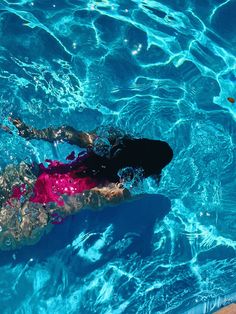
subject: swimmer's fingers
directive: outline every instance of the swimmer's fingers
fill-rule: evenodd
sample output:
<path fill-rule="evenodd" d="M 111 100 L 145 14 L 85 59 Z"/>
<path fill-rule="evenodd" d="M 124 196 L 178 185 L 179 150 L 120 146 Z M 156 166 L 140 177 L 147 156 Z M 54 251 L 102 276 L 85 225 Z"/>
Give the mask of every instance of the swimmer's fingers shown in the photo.
<path fill-rule="evenodd" d="M 18 118 L 15 118 L 9 117 L 9 121 L 11 121 L 14 126 L 18 129 L 18 134 L 23 137 L 26 138 L 30 138 L 31 132 L 30 128 L 22 121 Z"/>
<path fill-rule="evenodd" d="M 25 123 L 18 118 L 14 118 L 10 117 L 8 118 L 11 123 L 12 121 L 12 123 L 18 130 L 21 129 L 26 126 Z"/>

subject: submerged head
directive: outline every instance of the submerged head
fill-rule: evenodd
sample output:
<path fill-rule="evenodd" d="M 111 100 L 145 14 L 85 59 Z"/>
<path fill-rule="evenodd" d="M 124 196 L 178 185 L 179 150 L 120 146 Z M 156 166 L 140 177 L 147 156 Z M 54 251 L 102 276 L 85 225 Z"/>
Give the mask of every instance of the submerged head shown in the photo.
<path fill-rule="evenodd" d="M 153 175 L 157 175 L 160 174 L 163 168 L 170 163 L 173 157 L 173 151 L 169 144 L 166 142 L 157 140 L 141 139 L 142 143 L 141 143 L 140 147 L 142 147 L 142 152 L 140 155 L 140 162 L 143 169 L 146 177 Z"/>
<path fill-rule="evenodd" d="M 104 178 L 111 182 L 118 182 L 120 178 L 118 174 L 119 170 L 127 167 L 131 167 L 135 169 L 139 168 L 143 168 L 143 176 L 146 177 L 154 175 L 159 175 L 164 167 L 169 164 L 173 157 L 173 152 L 168 143 L 158 140 L 125 138 L 117 144 L 112 146 L 111 150 L 109 152 L 109 157 L 105 156 L 102 156 L 96 152 L 90 155 L 84 163 L 87 168 L 86 175 Z"/>
<path fill-rule="evenodd" d="M 142 168 L 144 177 L 155 175 L 159 175 L 164 167 L 169 164 L 173 157 L 173 152 L 171 148 L 168 143 L 159 140 L 141 139 L 124 138 L 122 142 L 118 145 L 113 147 L 111 153 L 111 158 L 109 158 L 108 167 L 107 166 L 104 173 L 106 177 L 113 181 L 117 180 L 117 172 L 121 169 L 127 167 Z"/>

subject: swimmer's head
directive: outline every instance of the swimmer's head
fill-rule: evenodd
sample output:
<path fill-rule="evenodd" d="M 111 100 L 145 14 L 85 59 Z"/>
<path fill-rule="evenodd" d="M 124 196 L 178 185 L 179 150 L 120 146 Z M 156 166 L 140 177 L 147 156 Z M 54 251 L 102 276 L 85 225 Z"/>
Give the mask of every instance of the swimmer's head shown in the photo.
<path fill-rule="evenodd" d="M 153 175 L 159 175 L 164 167 L 170 163 L 173 157 L 173 151 L 169 144 L 163 141 L 156 140 L 142 139 L 143 142 L 141 146 L 142 148 L 142 152 L 140 155 L 140 164 L 141 166 L 144 170 L 145 177 L 147 177 Z"/>
<path fill-rule="evenodd" d="M 124 137 L 121 142 L 114 146 L 110 149 L 109 145 L 104 145 L 105 143 L 99 141 L 94 150 L 95 154 L 90 156 L 90 158 L 87 162 L 87 167 L 90 169 L 97 169 L 96 175 L 98 175 L 106 179 L 111 182 L 116 182 L 120 181 L 120 177 L 118 174 L 119 170 L 127 167 L 137 169 L 143 168 L 142 176 L 147 177 L 155 175 L 159 175 L 164 167 L 169 164 L 173 157 L 173 152 L 170 146 L 165 142 L 157 140 L 143 139 L 135 139 Z"/>

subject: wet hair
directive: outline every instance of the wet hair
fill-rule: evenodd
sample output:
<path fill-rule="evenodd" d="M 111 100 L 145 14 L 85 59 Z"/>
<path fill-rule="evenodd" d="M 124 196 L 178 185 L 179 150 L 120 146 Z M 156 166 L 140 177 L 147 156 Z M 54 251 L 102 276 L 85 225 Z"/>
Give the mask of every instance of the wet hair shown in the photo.
<path fill-rule="evenodd" d="M 144 171 L 144 177 L 148 177 L 154 175 L 159 175 L 164 167 L 169 164 L 173 157 L 173 152 L 169 144 L 163 141 L 146 139 L 134 139 L 125 137 L 111 148 L 110 155 L 109 157 L 100 156 L 94 153 L 89 156 L 84 162 L 87 168 L 86 175 L 100 177 L 108 180 L 111 182 L 118 182 L 119 180 L 118 171 L 123 168 L 127 167 L 142 168 Z"/>
<path fill-rule="evenodd" d="M 115 148 L 115 152 L 111 158 L 111 163 L 118 166 L 119 168 L 123 168 L 123 166 L 141 167 L 144 171 L 144 176 L 147 177 L 152 175 L 156 175 L 160 174 L 163 168 L 172 160 L 173 156 L 173 152 L 171 148 L 168 143 L 161 141 L 157 140 L 143 139 L 134 139 L 126 138 L 122 144 L 120 148 L 119 146 L 117 151 Z"/>

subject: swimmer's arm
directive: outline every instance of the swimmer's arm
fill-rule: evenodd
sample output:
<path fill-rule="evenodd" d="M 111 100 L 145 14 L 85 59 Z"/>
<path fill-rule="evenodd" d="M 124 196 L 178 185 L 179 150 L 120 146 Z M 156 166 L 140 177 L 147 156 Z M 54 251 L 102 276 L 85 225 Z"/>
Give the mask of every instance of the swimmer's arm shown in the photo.
<path fill-rule="evenodd" d="M 118 204 L 123 201 L 131 199 L 131 193 L 126 189 L 121 188 L 116 184 L 111 184 L 105 187 L 99 188 L 97 187 L 77 195 L 72 196 L 68 196 L 64 195 L 63 198 L 65 203 L 64 207 L 61 211 L 61 213 L 67 215 L 76 213 L 83 209 L 88 208 L 98 210 L 105 206 L 110 206 Z"/>
<path fill-rule="evenodd" d="M 68 144 L 77 145 L 82 148 L 86 148 L 92 145 L 96 135 L 93 131 L 88 133 L 86 132 L 79 131 L 69 126 L 63 126 L 56 128 L 51 127 L 40 130 L 30 127 L 24 123 L 24 122 L 17 118 L 10 118 L 10 120 L 14 125 L 18 129 L 19 135 L 29 140 L 34 139 L 40 139 L 45 140 L 52 143 L 56 141 L 64 141 L 70 143 Z"/>
<path fill-rule="evenodd" d="M 94 209 L 99 209 L 105 206 L 109 206 L 116 205 L 126 200 L 131 199 L 131 195 L 129 191 L 126 189 L 119 187 L 119 185 L 115 184 L 110 184 L 109 186 L 100 188 L 97 187 L 85 192 L 85 207 L 91 208 Z"/>

